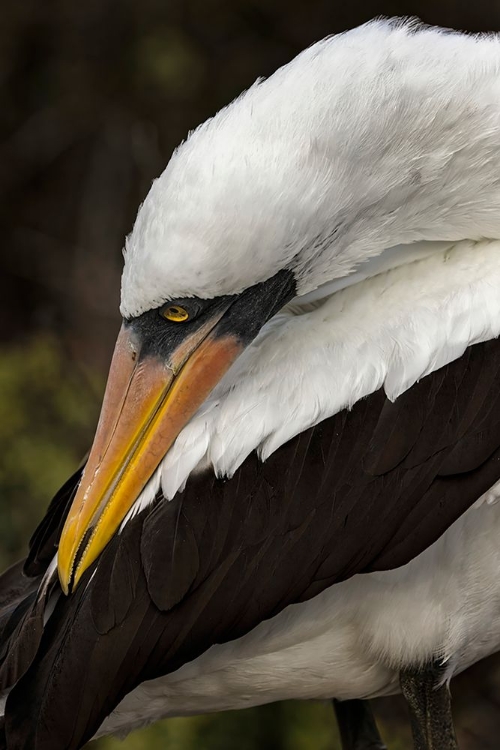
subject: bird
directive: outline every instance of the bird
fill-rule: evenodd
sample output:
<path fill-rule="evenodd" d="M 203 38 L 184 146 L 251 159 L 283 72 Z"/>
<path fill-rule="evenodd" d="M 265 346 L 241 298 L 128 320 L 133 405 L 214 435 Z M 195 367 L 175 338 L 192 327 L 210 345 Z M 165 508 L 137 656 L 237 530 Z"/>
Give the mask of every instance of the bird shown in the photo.
<path fill-rule="evenodd" d="M 384 747 L 370 713 L 370 698 L 402 692 L 408 703 L 416 750 L 456 749 L 448 686 L 453 675 L 500 648 L 500 503 L 500 155 L 500 39 L 495 34 L 476 36 L 398 19 L 379 19 L 314 44 L 201 125 L 178 147 L 145 198 L 125 245 L 120 310 L 123 319 L 112 360 L 100 419 L 88 460 L 56 495 L 31 540 L 28 555 L 0 578 L 0 747 L 10 750 L 73 750 L 103 734 L 121 735 L 160 718 L 247 707 L 284 699 L 334 699 L 345 750 Z"/>

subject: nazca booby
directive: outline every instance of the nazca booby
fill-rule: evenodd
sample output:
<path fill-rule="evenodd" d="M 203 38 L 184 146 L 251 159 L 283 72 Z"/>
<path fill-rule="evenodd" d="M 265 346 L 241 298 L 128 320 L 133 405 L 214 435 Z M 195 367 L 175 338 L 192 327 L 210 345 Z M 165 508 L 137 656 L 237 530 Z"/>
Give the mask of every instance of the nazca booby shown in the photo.
<path fill-rule="evenodd" d="M 377 21 L 312 46 L 194 131 L 175 153 L 145 199 L 126 244 L 121 303 L 123 322 L 112 363 L 101 417 L 88 462 L 60 491 L 33 537 L 27 561 L 5 573 L 0 583 L 1 687 L 6 697 L 2 744 L 9 750 L 72 750 L 99 733 L 123 732 L 161 717 L 248 706 L 285 698 L 335 698 L 345 702 L 403 691 L 411 706 L 416 747 L 454 747 L 446 689 L 450 676 L 500 647 L 499 531 L 500 429 L 499 387 L 500 349 L 500 42 L 496 36 L 469 36 L 397 21 Z M 417 715 L 428 697 L 426 730 Z M 446 704 L 444 720 L 432 702 Z"/>

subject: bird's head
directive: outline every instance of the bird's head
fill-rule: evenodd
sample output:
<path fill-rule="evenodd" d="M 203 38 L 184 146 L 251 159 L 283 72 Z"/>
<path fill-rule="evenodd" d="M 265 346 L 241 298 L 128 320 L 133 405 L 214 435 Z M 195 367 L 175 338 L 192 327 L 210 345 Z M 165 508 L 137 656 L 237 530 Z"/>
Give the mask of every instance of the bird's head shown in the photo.
<path fill-rule="evenodd" d="M 314 136 L 315 122 L 307 108 L 295 106 L 294 89 L 303 66 L 295 62 L 266 81 L 257 83 L 242 97 L 199 128 L 174 153 L 165 171 L 152 185 L 126 242 L 121 303 L 123 323 L 114 352 L 101 414 L 92 450 L 62 533 L 58 553 L 59 576 L 63 590 L 70 591 L 113 536 L 181 430 L 241 352 L 274 314 L 298 293 L 312 289 L 325 279 L 317 261 L 325 244 L 331 243 L 331 200 L 326 194 L 333 181 L 326 175 L 332 169 Z"/>
<path fill-rule="evenodd" d="M 427 29 L 415 34 L 403 25 L 378 22 L 314 46 L 201 126 L 179 147 L 145 199 L 126 244 L 121 306 L 124 322 L 117 341 L 98 429 L 87 465 L 63 530 L 57 557 L 63 590 L 71 590 L 115 533 L 175 439 L 230 366 L 269 319 L 295 295 L 302 295 L 349 272 L 362 260 L 392 244 L 419 239 L 450 239 L 489 233 L 473 218 L 488 216 L 475 202 L 491 200 L 488 184 L 497 185 L 496 160 L 489 171 L 468 171 L 457 160 L 476 159 L 463 146 L 464 128 L 456 125 L 463 110 L 471 133 L 478 133 L 488 117 L 467 103 L 479 88 L 470 75 L 470 93 L 461 95 L 465 77 L 456 73 L 455 39 Z M 453 178 L 454 190 L 448 207 L 437 199 Z M 472 50 L 476 41 L 463 36 L 461 44 Z"/>

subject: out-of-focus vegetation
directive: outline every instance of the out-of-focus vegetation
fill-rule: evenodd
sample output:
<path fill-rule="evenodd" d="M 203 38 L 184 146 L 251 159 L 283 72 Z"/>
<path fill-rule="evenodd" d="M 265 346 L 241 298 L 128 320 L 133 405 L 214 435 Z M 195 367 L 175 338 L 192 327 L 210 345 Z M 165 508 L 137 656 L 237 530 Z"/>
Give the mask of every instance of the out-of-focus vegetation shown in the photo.
<path fill-rule="evenodd" d="M 332 708 L 327 705 L 313 703 L 307 704 L 284 703 L 243 711 L 229 712 L 223 715 L 207 715 L 198 717 L 173 719 L 161 722 L 151 728 L 132 734 L 127 741 L 127 750 L 148 750 L 155 747 L 163 747 L 172 750 L 183 750 L 190 748 L 201 750 L 333 750 L 340 749 Z M 125 746 L 117 740 L 107 739 L 99 742 L 99 750 L 121 750 Z"/>
<path fill-rule="evenodd" d="M 4 566 L 25 553 L 27 542 L 54 491 L 76 467 L 90 445 L 112 346 L 119 324 L 118 304 L 122 241 L 153 178 L 163 169 L 174 146 L 194 127 L 249 86 L 258 76 L 269 74 L 315 40 L 366 21 L 376 15 L 419 15 L 424 21 L 473 31 L 500 29 L 500 3 L 467 3 L 460 0 L 363 0 L 342 5 L 328 0 L 92 0 L 81 2 L 25 0 L 4 5 L 0 27 L 0 232 L 0 564 Z M 109 738 L 93 745 L 100 750 L 333 750 L 339 746 L 331 706 L 319 703 L 290 703 L 213 716 L 169 720 L 131 735 L 123 744 Z M 499 662 L 477 667 L 455 683 L 456 707 L 462 750 L 485 750 L 498 747 L 500 691 Z M 408 728 L 401 700 L 377 701 L 377 711 L 391 750 L 409 748 Z"/>
<path fill-rule="evenodd" d="M 2 569 L 15 559 L 22 557 L 35 524 L 43 515 L 50 497 L 60 486 L 62 478 L 71 475 L 85 454 L 95 425 L 101 385 L 97 376 L 92 377 L 67 361 L 63 352 L 52 338 L 39 336 L 27 344 L 4 346 L 0 360 L 0 532 L 0 564 Z"/>
<path fill-rule="evenodd" d="M 288 750 L 340 750 L 339 738 L 331 705 L 325 702 L 285 702 L 242 711 L 230 712 L 216 716 L 209 715 L 184 719 L 173 719 L 161 722 L 149 729 L 130 735 L 126 745 L 127 750 L 150 750 L 156 747 L 171 750 Z M 391 750 L 409 750 L 409 737 L 382 724 L 382 730 Z M 124 745 L 117 740 L 107 739 L 99 742 L 99 750 L 125 750 Z"/>

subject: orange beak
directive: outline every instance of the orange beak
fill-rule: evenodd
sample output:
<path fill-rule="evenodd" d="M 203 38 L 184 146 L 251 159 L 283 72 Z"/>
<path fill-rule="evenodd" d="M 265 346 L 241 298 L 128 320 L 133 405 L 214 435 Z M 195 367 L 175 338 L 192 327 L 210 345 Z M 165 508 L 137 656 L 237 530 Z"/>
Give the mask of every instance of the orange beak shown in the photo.
<path fill-rule="evenodd" d="M 122 326 L 114 352 L 100 418 L 91 452 L 61 535 L 58 553 L 58 567 L 61 586 L 66 595 L 76 587 L 86 569 L 92 564 L 113 536 L 181 430 L 241 352 L 279 305 L 293 296 L 288 277 L 285 283 L 271 285 L 268 281 L 251 289 L 271 287 L 262 299 L 268 302 L 261 307 L 258 324 L 244 325 L 249 305 L 238 307 L 239 298 L 220 298 L 198 322 L 186 326 L 161 320 L 156 310 L 146 315 L 155 331 L 145 334 L 133 321 Z M 251 298 L 259 303 L 257 291 Z M 241 334 L 248 329 L 249 335 Z"/>

